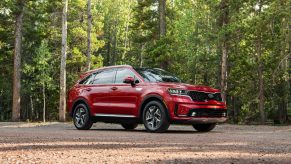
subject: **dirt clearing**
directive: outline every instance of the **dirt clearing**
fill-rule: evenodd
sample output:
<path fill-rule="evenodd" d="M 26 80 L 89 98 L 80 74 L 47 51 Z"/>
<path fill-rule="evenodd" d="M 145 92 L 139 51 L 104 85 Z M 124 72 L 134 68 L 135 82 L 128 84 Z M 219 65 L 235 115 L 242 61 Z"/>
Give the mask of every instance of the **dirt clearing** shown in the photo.
<path fill-rule="evenodd" d="M 155 134 L 146 132 L 141 124 L 136 130 L 130 131 L 125 131 L 119 124 L 107 124 L 99 123 L 95 124 L 91 130 L 85 131 L 76 130 L 71 123 L 47 123 L 43 124 L 29 123 L 0 123 L 0 163 L 68 163 L 72 164 L 75 163 L 279 163 L 291 163 L 291 126 L 256 126 L 226 125 L 218 125 L 212 132 L 206 133 L 201 133 L 197 132 L 190 126 L 180 126 L 172 125 L 166 133 Z"/>

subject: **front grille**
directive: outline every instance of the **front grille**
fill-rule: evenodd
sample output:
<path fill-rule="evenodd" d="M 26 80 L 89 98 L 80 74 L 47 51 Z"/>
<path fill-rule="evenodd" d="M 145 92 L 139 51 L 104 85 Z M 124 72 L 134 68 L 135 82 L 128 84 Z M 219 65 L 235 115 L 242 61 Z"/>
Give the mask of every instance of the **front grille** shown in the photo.
<path fill-rule="evenodd" d="M 192 99 L 193 101 L 206 102 L 204 101 L 215 100 L 221 102 L 222 100 L 221 93 L 211 93 L 196 91 L 189 91 L 188 94 Z"/>
<path fill-rule="evenodd" d="M 227 115 L 227 114 L 226 110 L 222 109 L 208 108 L 201 108 L 199 109 L 191 109 L 188 114 L 188 116 L 203 117 L 226 117 Z"/>

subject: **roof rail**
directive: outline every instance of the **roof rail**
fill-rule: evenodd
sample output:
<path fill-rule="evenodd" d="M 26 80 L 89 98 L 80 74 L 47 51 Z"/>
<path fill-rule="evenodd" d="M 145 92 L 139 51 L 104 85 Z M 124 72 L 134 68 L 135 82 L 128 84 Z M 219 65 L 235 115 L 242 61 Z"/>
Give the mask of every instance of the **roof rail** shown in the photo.
<path fill-rule="evenodd" d="M 129 65 L 113 65 L 115 66 L 110 66 L 102 67 L 95 69 L 87 71 L 84 73 L 94 72 L 95 71 L 104 69 L 109 68 L 113 68 L 126 67 L 133 67 Z"/>

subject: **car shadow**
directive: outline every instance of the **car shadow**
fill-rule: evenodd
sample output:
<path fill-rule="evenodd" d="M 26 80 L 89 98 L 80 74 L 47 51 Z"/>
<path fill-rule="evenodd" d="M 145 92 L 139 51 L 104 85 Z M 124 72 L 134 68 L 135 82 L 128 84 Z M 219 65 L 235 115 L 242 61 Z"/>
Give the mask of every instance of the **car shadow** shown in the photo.
<path fill-rule="evenodd" d="M 127 130 L 123 129 L 90 129 L 90 131 L 104 131 L 111 132 L 109 131 L 116 132 L 126 132 L 141 133 L 151 133 L 144 129 Z M 192 130 L 194 131 L 186 130 L 168 130 L 162 133 L 156 133 L 159 134 L 169 133 L 172 134 L 180 134 L 185 133 L 183 134 L 187 133 L 185 134 L 194 133 L 202 133 L 197 131 Z"/>

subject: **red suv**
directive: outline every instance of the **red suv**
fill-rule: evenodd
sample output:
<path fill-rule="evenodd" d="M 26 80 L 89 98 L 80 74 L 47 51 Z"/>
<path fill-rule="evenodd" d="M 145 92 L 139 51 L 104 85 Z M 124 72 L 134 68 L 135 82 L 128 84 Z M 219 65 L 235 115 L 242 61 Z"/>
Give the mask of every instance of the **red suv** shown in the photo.
<path fill-rule="evenodd" d="M 124 129 L 135 129 L 139 123 L 143 123 L 146 129 L 151 132 L 162 132 L 167 130 L 170 124 L 191 124 L 196 130 L 204 132 L 212 130 L 217 123 L 225 122 L 227 118 L 227 113 L 226 106 L 222 98 L 219 90 L 204 86 L 198 86 L 181 83 L 180 79 L 170 73 L 158 68 L 135 68 L 125 65 L 120 66 L 111 66 L 89 71 L 83 74 L 78 82 L 73 86 L 68 95 L 68 106 L 69 112 L 73 119 L 74 124 L 77 129 L 84 130 L 90 129 L 93 124 L 99 121 L 109 123 L 120 123 Z"/>

